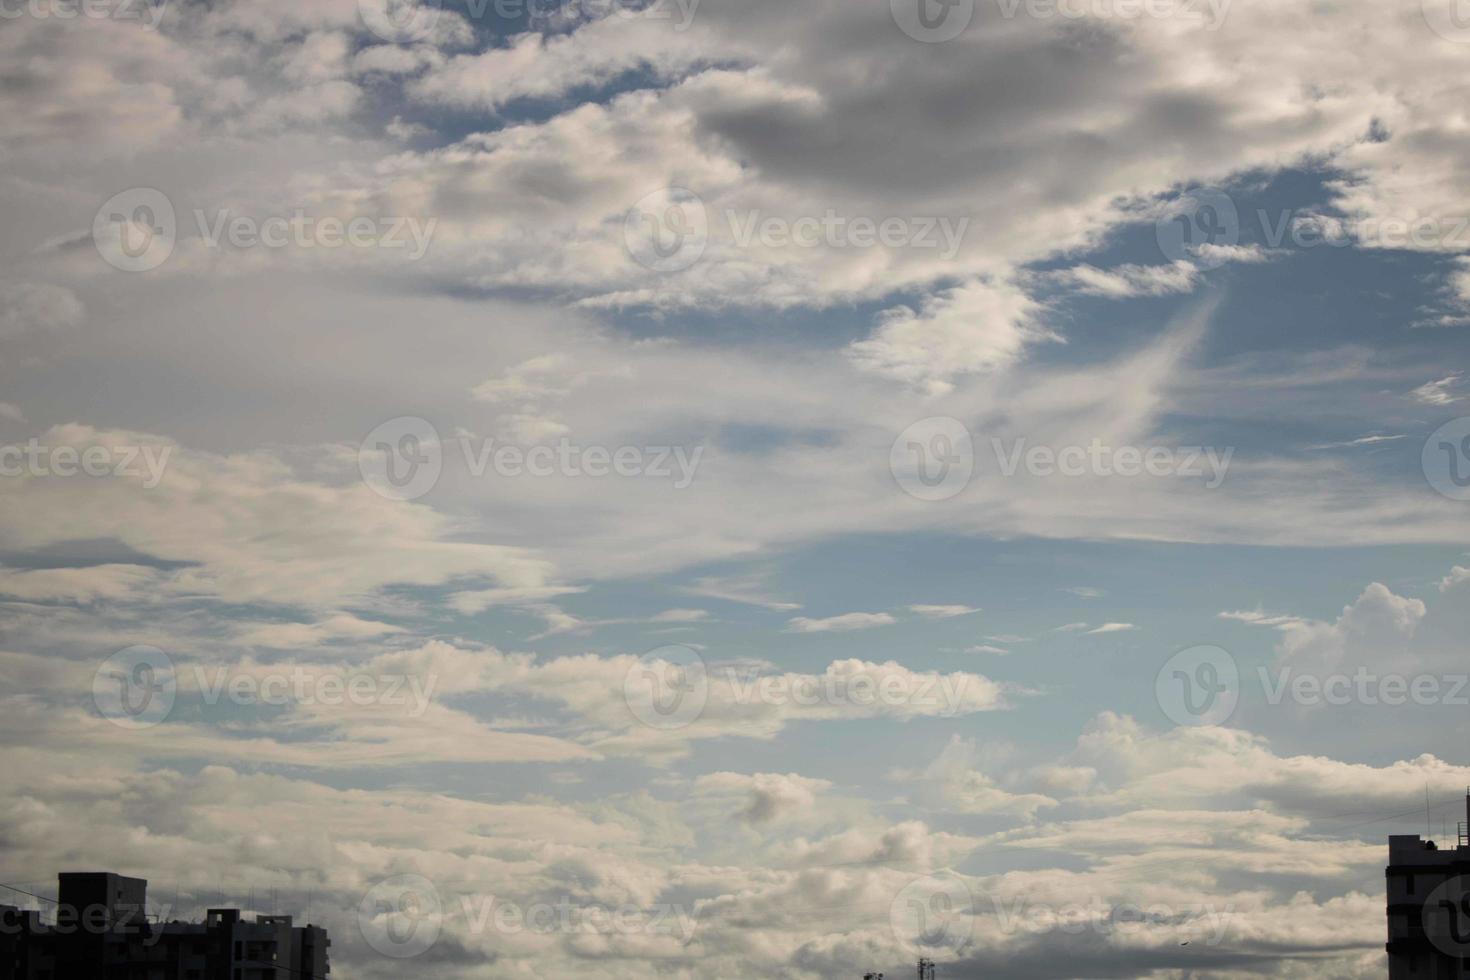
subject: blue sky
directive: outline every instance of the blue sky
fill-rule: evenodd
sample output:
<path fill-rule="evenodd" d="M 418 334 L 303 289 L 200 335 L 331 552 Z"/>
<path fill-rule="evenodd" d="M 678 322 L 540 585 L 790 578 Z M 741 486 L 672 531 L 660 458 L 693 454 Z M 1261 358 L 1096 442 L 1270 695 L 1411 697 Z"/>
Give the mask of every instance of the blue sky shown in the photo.
<path fill-rule="evenodd" d="M 482 3 L 173 1 L 154 26 L 112 6 L 78 19 L 25 13 L 0 24 L 4 228 L 0 299 L 0 668 L 9 768 L 0 819 L 0 882 L 35 884 L 82 865 L 150 877 L 191 916 L 223 894 L 305 906 L 333 931 L 333 976 L 375 979 L 419 967 L 447 977 L 839 977 L 937 959 L 945 976 L 1381 977 L 1383 837 L 1434 827 L 1464 819 L 1467 504 L 1453 477 L 1470 469 L 1470 235 L 1463 106 L 1467 41 L 1440 3 L 1224 2 L 1215 21 L 1195 2 L 1047 4 L 712 0 L 691 6 L 562 4 L 548 18 L 496 17 Z M 467 910 L 484 902 L 579 911 L 538 932 L 485 924 Z M 1098 927 L 1137 906 L 1163 910 L 1134 930 Z M 1398 683 L 1430 685 L 1416 703 L 1384 704 Z M 624 929 L 584 921 L 617 907 L 635 912 Z M 405 950 L 398 915 L 434 942 Z M 689 934 L 652 921 L 659 909 L 698 924 Z M 1123 450 L 1162 468 L 1121 476 Z M 959 27 L 940 40 L 915 15 Z"/>

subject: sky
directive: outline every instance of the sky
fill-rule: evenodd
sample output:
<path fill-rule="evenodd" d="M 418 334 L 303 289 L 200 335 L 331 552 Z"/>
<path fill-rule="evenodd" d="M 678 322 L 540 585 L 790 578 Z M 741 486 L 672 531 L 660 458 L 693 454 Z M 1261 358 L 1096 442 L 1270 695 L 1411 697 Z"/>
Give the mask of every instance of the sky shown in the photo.
<path fill-rule="evenodd" d="M 906 974 L 925 956 L 947 977 L 1365 978 L 1385 975 L 1383 875 L 1388 834 L 1448 836 L 1466 819 L 1470 515 L 1470 22 L 1451 0 L 479 0 L 0 0 L 0 740 L 0 901 L 45 909 L 59 871 L 106 870 L 147 878 L 161 918 L 197 918 L 209 906 L 291 912 L 330 929 L 333 978 L 830 978 Z"/>

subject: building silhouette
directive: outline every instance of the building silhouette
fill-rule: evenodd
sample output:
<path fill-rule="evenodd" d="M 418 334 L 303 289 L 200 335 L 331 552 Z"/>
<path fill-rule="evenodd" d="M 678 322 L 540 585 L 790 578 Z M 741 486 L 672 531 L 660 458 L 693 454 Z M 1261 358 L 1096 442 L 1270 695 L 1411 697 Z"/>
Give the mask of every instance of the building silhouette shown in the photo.
<path fill-rule="evenodd" d="M 245 921 L 238 909 L 209 909 L 204 922 L 151 922 L 145 913 L 147 881 L 108 873 L 64 873 L 59 876 L 59 892 L 54 921 L 46 923 L 39 912 L 0 905 L 0 980 L 292 980 L 327 977 L 329 940 L 324 929 L 311 925 L 296 927 L 290 915 L 257 915 L 252 923 Z"/>
<path fill-rule="evenodd" d="M 1459 824 L 1454 849 L 1442 848 L 1435 841 L 1414 835 L 1394 835 L 1389 837 L 1389 862 L 1386 871 L 1389 980 L 1438 980 L 1470 977 L 1470 791 L 1467 791 L 1467 822 Z"/>

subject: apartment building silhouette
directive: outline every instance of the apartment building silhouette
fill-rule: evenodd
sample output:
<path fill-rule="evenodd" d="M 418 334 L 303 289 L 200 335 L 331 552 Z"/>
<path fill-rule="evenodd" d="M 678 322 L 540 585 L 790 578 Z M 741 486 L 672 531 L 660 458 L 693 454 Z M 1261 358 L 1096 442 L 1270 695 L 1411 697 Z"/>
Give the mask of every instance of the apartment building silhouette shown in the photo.
<path fill-rule="evenodd" d="M 297 980 L 327 977 L 329 940 L 324 929 L 311 925 L 295 926 L 290 915 L 259 915 L 247 923 L 238 909 L 209 909 L 203 922 L 151 921 L 145 912 L 147 881 L 104 872 L 59 874 L 59 892 L 53 921 L 46 921 L 40 912 L 0 905 L 0 980 Z"/>
<path fill-rule="evenodd" d="M 1394 835 L 1389 837 L 1389 862 L 1386 873 L 1389 980 L 1464 980 L 1470 976 L 1470 791 L 1467 791 L 1467 822 L 1459 824 L 1453 849 L 1416 835 Z"/>

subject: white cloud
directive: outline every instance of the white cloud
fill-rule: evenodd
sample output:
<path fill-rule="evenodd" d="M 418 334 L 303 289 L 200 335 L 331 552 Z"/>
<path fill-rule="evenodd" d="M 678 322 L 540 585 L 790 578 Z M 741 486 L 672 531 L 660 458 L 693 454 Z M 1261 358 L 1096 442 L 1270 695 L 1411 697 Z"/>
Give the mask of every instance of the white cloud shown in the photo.
<path fill-rule="evenodd" d="M 903 306 L 888 311 L 870 338 L 852 344 L 848 354 L 860 369 L 913 384 L 928 394 L 943 394 L 953 389 L 954 380 L 966 375 L 997 370 L 1017 361 L 1029 344 L 1057 338 L 1037 324 L 1038 305 L 1013 284 L 974 282 L 926 300 L 918 311 Z"/>
<path fill-rule="evenodd" d="M 1111 622 L 1086 630 L 1087 635 L 1094 635 L 1138 630 L 1136 629 L 1140 628 L 1133 624 L 1125 623 Z"/>
<path fill-rule="evenodd" d="M 959 604 L 941 605 L 920 604 L 907 606 L 908 610 L 924 618 L 935 619 L 946 619 L 970 615 L 980 611 L 978 608 Z"/>
<path fill-rule="evenodd" d="M 825 618 L 794 617 L 788 622 L 787 632 L 801 633 L 842 632 L 867 629 L 895 624 L 896 620 L 891 614 L 854 612 Z"/>
<path fill-rule="evenodd" d="M 1464 397 L 1453 392 L 1462 379 L 1462 374 L 1453 374 L 1438 380 L 1425 383 L 1412 391 L 1411 396 L 1422 404 L 1438 407 L 1448 406 L 1462 400 Z"/>

